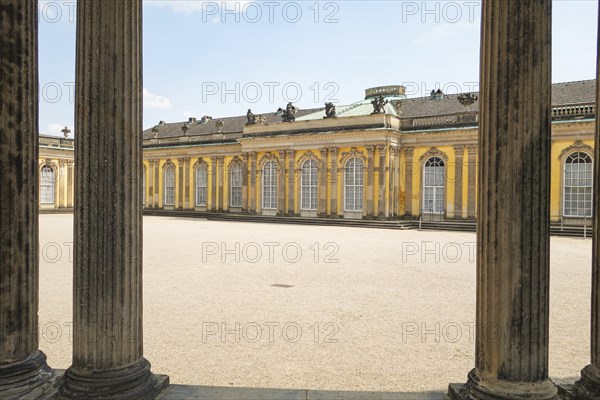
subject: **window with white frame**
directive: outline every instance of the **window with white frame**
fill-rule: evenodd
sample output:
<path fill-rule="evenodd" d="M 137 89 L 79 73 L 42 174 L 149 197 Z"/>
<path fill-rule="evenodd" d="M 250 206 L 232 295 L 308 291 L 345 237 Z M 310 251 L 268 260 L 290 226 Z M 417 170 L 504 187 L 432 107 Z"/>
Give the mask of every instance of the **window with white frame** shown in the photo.
<path fill-rule="evenodd" d="M 164 205 L 169 206 L 174 205 L 175 201 L 175 169 L 173 165 L 170 165 L 165 168 L 164 173 L 164 190 L 165 188 L 164 197 Z"/>
<path fill-rule="evenodd" d="M 317 210 L 318 176 L 318 166 L 316 160 L 308 159 L 302 164 L 301 171 L 301 210 L 312 211 Z"/>
<path fill-rule="evenodd" d="M 266 210 L 277 210 L 277 165 L 275 161 L 269 161 L 264 164 L 263 168 L 262 177 L 262 208 Z"/>
<path fill-rule="evenodd" d="M 345 165 L 344 198 L 344 207 L 345 211 L 360 212 L 363 210 L 364 172 L 364 164 L 363 160 L 357 157 L 353 157 L 348 160 Z"/>
<path fill-rule="evenodd" d="M 563 201 L 564 209 L 564 216 L 571 217 L 592 217 L 593 179 L 593 162 L 591 156 L 584 152 L 576 152 L 569 155 L 565 160 L 564 173 L 564 197 Z"/>
<path fill-rule="evenodd" d="M 440 214 L 444 213 L 445 209 L 444 205 L 445 201 L 445 165 L 443 160 L 438 157 L 431 157 L 424 163 L 423 178 L 423 213 L 435 213 Z"/>
<path fill-rule="evenodd" d="M 242 206 L 243 177 L 242 170 L 242 165 L 236 162 L 232 166 L 230 172 L 230 206 L 233 208 L 241 208 Z"/>
<path fill-rule="evenodd" d="M 207 165 L 205 164 L 201 164 L 196 168 L 195 179 L 196 184 L 195 187 L 195 195 L 196 203 L 195 203 L 197 207 L 205 207 L 207 204 L 207 193 L 208 183 L 207 176 L 208 178 Z"/>
<path fill-rule="evenodd" d="M 40 177 L 40 204 L 54 204 L 55 192 L 55 176 L 54 169 L 48 165 L 42 166 Z"/>

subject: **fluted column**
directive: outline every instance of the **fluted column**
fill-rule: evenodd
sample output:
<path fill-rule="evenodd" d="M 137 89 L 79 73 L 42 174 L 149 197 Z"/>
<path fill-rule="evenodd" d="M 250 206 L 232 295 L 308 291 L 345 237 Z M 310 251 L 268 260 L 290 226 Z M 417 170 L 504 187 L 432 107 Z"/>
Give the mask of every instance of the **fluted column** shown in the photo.
<path fill-rule="evenodd" d="M 336 218 L 338 215 L 338 159 L 337 161 L 338 153 L 338 148 L 334 147 L 329 148 L 330 160 L 329 174 L 330 184 L 330 217 Z"/>
<path fill-rule="evenodd" d="M 600 399 L 600 249 L 600 194 L 598 181 L 600 183 L 600 119 L 596 110 L 595 159 L 594 157 L 595 173 L 594 182 L 593 239 L 592 270 L 592 292 L 591 305 L 592 309 L 591 318 L 591 364 L 584 368 L 581 373 L 581 378 L 575 385 L 575 393 L 582 399 Z M 600 60 L 600 32 L 598 36 L 597 55 L 596 105 L 600 104 Z M 600 7 L 598 19 L 600 28 Z"/>
<path fill-rule="evenodd" d="M 149 362 L 143 357 L 142 288 L 142 207 L 141 203 L 142 149 L 142 39 L 142 0 L 101 1 L 80 0 L 77 5 L 77 32 L 75 129 L 77 136 L 75 143 L 76 193 L 74 229 L 73 365 L 65 372 L 65 380 L 60 392 L 60 398 L 81 399 L 153 399 L 167 385 L 168 377 L 152 375 Z"/>
<path fill-rule="evenodd" d="M 279 159 L 279 166 L 277 173 L 278 173 L 277 194 L 278 198 L 277 215 L 285 213 L 285 185 L 286 167 L 285 162 L 286 158 L 285 157 L 286 153 L 283 149 L 278 151 Z"/>
<path fill-rule="evenodd" d="M 218 211 L 221 212 L 223 211 L 225 205 L 224 202 L 224 157 L 222 156 L 217 157 L 218 173 Z"/>
<path fill-rule="evenodd" d="M 257 173 L 257 156 L 256 152 L 249 152 L 250 162 L 250 182 L 249 205 L 249 212 L 252 214 L 256 213 L 257 207 L 256 193 Z"/>
<path fill-rule="evenodd" d="M 464 153 L 465 145 L 457 145 L 453 147 L 455 152 L 454 181 L 455 186 L 454 207 L 454 218 L 463 218 L 462 212 L 463 188 L 463 174 L 464 170 L 463 167 Z"/>
<path fill-rule="evenodd" d="M 74 200 L 73 193 L 74 177 L 73 172 L 74 164 L 73 160 L 68 160 L 67 163 L 67 207 L 72 209 Z"/>
<path fill-rule="evenodd" d="M 287 203 L 287 211 L 288 215 L 295 215 L 295 209 L 294 205 L 295 201 L 294 191 L 295 187 L 295 177 L 296 173 L 295 158 L 295 150 L 287 150 L 288 172 L 288 180 Z"/>
<path fill-rule="evenodd" d="M 370 145 L 366 147 L 368 155 L 367 162 L 367 177 L 366 194 L 367 216 L 372 218 L 374 215 L 374 160 L 375 146 Z"/>
<path fill-rule="evenodd" d="M 210 169 L 209 168 L 210 174 L 211 189 L 210 204 L 210 211 L 217 211 L 217 156 L 211 156 L 210 158 L 211 162 Z"/>
<path fill-rule="evenodd" d="M 182 158 L 178 158 L 177 161 L 178 165 L 177 172 L 177 180 L 176 178 L 177 186 L 177 203 L 176 208 L 182 209 L 184 206 L 184 192 L 185 170 L 185 160 Z"/>
<path fill-rule="evenodd" d="M 153 204 L 153 208 L 159 208 L 160 200 L 160 192 L 161 194 L 160 185 L 160 160 L 154 160 L 154 189 Z"/>
<path fill-rule="evenodd" d="M 477 225 L 477 295 L 475 368 L 469 374 L 468 383 L 461 387 L 450 385 L 450 395 L 455 399 L 555 399 L 558 390 L 548 377 L 549 282 L 550 131 L 551 47 L 551 2 L 546 0 L 484 0 L 482 6 L 480 123 L 479 128 L 479 207 Z"/>
<path fill-rule="evenodd" d="M 38 348 L 38 116 L 38 60 L 37 56 L 38 28 L 37 22 L 38 0 L 0 0 L 0 206 L 0 398 L 39 398 L 47 391 L 52 376 L 46 362 L 46 356 Z"/>
<path fill-rule="evenodd" d="M 410 147 L 404 148 L 405 160 L 405 215 L 410 216 L 412 215 L 412 192 L 413 170 L 413 166 L 414 148 Z"/>
<path fill-rule="evenodd" d="M 248 212 L 248 165 L 249 157 L 248 153 L 243 152 L 242 155 L 243 164 L 242 165 L 242 212 Z"/>
<path fill-rule="evenodd" d="M 477 153 L 478 149 L 477 145 L 467 145 L 468 161 L 468 193 L 467 214 L 469 218 L 475 218 L 477 215 L 477 205 L 476 203 L 477 199 L 476 195 L 477 191 L 476 189 L 477 185 Z"/>
<path fill-rule="evenodd" d="M 327 214 L 327 191 L 328 169 L 328 164 L 327 160 L 328 150 L 327 148 L 320 148 L 320 166 L 318 174 L 318 194 L 319 198 L 318 203 L 318 215 L 324 218 Z M 301 191 L 299 191 L 299 196 L 301 196 Z"/>
<path fill-rule="evenodd" d="M 386 160 L 386 145 L 378 145 L 377 148 L 379 157 L 378 174 L 378 218 L 382 219 L 386 216 L 385 203 L 385 182 Z"/>

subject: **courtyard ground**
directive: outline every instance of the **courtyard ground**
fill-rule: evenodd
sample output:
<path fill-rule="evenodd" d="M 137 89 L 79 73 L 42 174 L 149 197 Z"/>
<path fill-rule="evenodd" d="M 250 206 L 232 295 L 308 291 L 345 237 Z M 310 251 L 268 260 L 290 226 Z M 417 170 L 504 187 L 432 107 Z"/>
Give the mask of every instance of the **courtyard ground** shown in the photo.
<path fill-rule="evenodd" d="M 475 283 L 475 233 L 430 232 L 223 222 L 163 217 L 144 217 L 144 353 L 156 373 L 169 375 L 173 384 L 296 389 L 414 392 L 445 391 L 449 382 L 463 382 L 474 363 Z M 581 368 L 589 363 L 591 240 L 552 237 L 551 266 L 550 374 L 556 383 L 573 383 Z M 72 288 L 72 215 L 40 215 L 40 346 L 53 368 L 66 368 L 71 364 Z"/>

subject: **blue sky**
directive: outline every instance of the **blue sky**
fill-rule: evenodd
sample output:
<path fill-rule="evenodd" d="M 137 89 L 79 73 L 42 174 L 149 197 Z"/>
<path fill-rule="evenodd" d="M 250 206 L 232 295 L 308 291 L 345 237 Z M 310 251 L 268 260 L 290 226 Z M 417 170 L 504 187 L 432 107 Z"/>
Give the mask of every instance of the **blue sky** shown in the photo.
<path fill-rule="evenodd" d="M 243 115 L 249 107 L 256 113 L 271 113 L 291 100 L 300 108 L 321 107 L 326 100 L 345 105 L 363 99 L 365 88 L 381 85 L 405 84 L 409 97 L 426 95 L 433 89 L 441 88 L 448 93 L 477 90 L 479 59 L 480 0 L 448 1 L 217 1 L 155 1 L 144 1 L 143 41 L 144 61 L 144 128 L 148 128 L 163 120 L 170 122 L 185 120 L 189 117 Z M 75 0 L 40 1 L 39 61 L 40 67 L 40 133 L 61 135 L 60 129 L 66 125 L 73 131 L 75 51 Z M 594 79 L 595 72 L 598 2 L 594 0 L 554 0 L 553 5 L 553 82 Z"/>

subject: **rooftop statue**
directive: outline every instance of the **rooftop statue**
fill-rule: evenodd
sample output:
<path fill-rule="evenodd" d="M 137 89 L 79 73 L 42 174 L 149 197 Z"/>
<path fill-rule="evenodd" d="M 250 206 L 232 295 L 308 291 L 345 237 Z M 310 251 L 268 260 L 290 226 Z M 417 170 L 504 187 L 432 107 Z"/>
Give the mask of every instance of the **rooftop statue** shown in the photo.
<path fill-rule="evenodd" d="M 465 93 L 461 94 L 457 97 L 459 101 L 467 110 L 468 111 L 470 111 L 471 106 L 478 100 L 478 98 L 477 94 L 473 93 Z"/>
<path fill-rule="evenodd" d="M 328 103 L 325 103 L 325 114 L 326 114 L 324 118 L 332 118 L 336 117 L 336 109 L 334 104 L 330 102 L 326 102 Z"/>
<path fill-rule="evenodd" d="M 384 113 L 384 107 L 388 102 L 388 101 L 383 99 L 385 98 L 381 95 L 380 96 L 375 98 L 371 103 L 373 106 L 374 110 L 372 114 L 379 114 Z"/>
<path fill-rule="evenodd" d="M 295 120 L 295 115 L 297 111 L 297 109 L 290 101 L 287 105 L 285 110 L 283 110 L 282 115 L 282 121 L 285 122 L 294 122 Z"/>
<path fill-rule="evenodd" d="M 257 117 L 256 115 L 252 113 L 251 109 L 248 109 L 246 116 L 247 117 L 247 121 L 246 125 L 253 125 L 257 123 Z"/>

